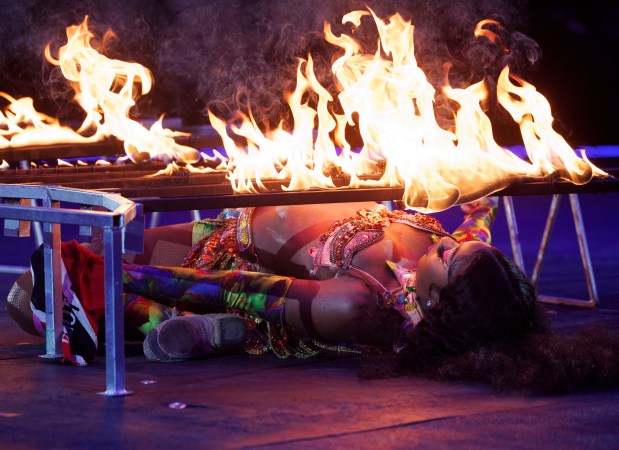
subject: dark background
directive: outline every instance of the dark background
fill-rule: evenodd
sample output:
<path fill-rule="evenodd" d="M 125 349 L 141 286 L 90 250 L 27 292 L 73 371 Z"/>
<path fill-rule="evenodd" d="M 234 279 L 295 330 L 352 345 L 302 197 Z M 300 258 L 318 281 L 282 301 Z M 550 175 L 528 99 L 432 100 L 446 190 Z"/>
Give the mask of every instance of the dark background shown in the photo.
<path fill-rule="evenodd" d="M 416 25 L 416 51 L 420 65 L 437 88 L 442 80 L 442 64 L 448 60 L 454 65 L 452 82 L 467 84 L 484 76 L 491 80 L 505 62 L 534 85 L 550 100 L 556 121 L 555 125 L 572 146 L 615 144 L 618 59 L 615 54 L 619 44 L 619 7 L 616 2 L 590 1 L 586 2 L 542 1 L 447 1 L 443 0 L 391 1 L 264 0 L 90 1 L 0 0 L 0 89 L 14 96 L 33 96 L 39 110 L 65 118 L 79 117 L 79 110 L 69 102 L 72 93 L 56 69 L 43 59 L 43 48 L 49 41 L 53 51 L 65 42 L 65 27 L 81 22 L 87 13 L 90 17 L 90 26 L 98 40 L 109 27 L 118 36 L 107 43 L 105 54 L 110 57 L 139 62 L 154 71 L 155 83 L 152 93 L 140 100 L 133 112 L 136 117 L 158 117 L 160 113 L 183 118 L 186 124 L 206 123 L 204 112 L 207 105 L 224 116 L 232 110 L 250 104 L 261 121 L 277 120 L 284 113 L 281 92 L 294 86 L 295 57 L 305 57 L 310 50 L 316 60 L 319 79 L 331 90 L 328 68 L 334 49 L 321 39 L 324 20 L 333 23 L 336 31 L 345 31 L 337 24 L 344 13 L 368 4 L 384 18 L 398 10 Z M 474 24 L 486 17 L 497 18 L 505 26 L 501 36 L 511 52 L 507 57 L 487 41 L 471 39 Z M 494 111 L 497 141 L 505 145 L 517 144 L 517 131 L 502 111 Z M 359 33 L 357 37 L 372 47 L 375 35 Z"/>
<path fill-rule="evenodd" d="M 616 53 L 619 43 L 619 2 L 594 1 L 588 2 L 539 1 L 531 5 L 531 34 L 541 47 L 543 54 L 538 71 L 532 74 L 531 80 L 550 101 L 557 120 L 557 126 L 574 145 L 617 144 L 617 101 L 619 97 L 619 60 Z"/>

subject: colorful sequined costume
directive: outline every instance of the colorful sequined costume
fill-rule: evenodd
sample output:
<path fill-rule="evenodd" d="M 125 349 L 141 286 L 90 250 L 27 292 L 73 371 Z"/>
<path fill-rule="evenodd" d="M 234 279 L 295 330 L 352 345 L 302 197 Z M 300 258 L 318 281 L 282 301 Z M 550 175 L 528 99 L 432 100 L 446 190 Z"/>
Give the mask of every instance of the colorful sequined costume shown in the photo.
<path fill-rule="evenodd" d="M 241 208 L 239 209 L 226 209 L 215 219 L 207 219 L 196 222 L 194 226 L 193 240 L 195 244 L 184 261 L 183 267 L 202 270 L 233 270 L 269 273 L 259 262 L 255 254 L 251 227 L 254 208 Z M 293 356 L 303 358 L 315 356 L 323 350 L 319 343 L 306 343 L 298 339 L 289 327 L 280 321 L 268 321 L 263 318 L 269 315 L 269 311 L 265 311 L 261 314 L 253 314 L 248 311 L 228 306 L 226 310 L 244 318 L 249 328 L 248 338 L 242 348 L 246 353 L 261 354 L 272 351 L 281 358 Z"/>
<path fill-rule="evenodd" d="M 268 273 L 260 264 L 255 254 L 251 231 L 252 207 L 234 210 L 226 210 L 216 219 L 198 221 L 193 228 L 195 245 L 187 256 L 183 268 L 123 264 L 123 272 L 125 292 L 125 319 L 129 330 L 138 330 L 145 334 L 163 321 L 180 314 L 230 311 L 244 317 L 251 331 L 244 350 L 257 354 L 272 351 L 281 357 L 311 357 L 325 350 L 359 351 L 360 347 L 344 345 L 332 346 L 316 341 L 301 342 L 283 320 L 286 295 L 293 279 Z M 374 208 L 360 211 L 353 217 L 333 222 L 319 239 L 317 247 L 309 249 L 315 261 L 310 275 L 318 279 L 331 278 L 342 273 L 362 279 L 377 296 L 378 308 L 397 310 L 404 318 L 404 326 L 418 319 L 412 297 L 415 281 L 415 271 L 400 267 L 389 261 L 385 262 L 399 282 L 399 288 L 388 290 L 369 273 L 354 266 L 353 261 L 355 254 L 381 240 L 385 234 L 384 229 L 394 223 L 400 223 L 436 236 L 447 235 L 438 221 L 426 215 L 387 210 L 381 204 Z M 463 224 L 452 236 L 460 241 L 475 239 L 490 243 L 489 229 L 494 219 L 496 203 L 493 199 L 484 199 L 467 206 L 468 215 Z M 94 320 L 103 314 L 104 304 L 102 290 L 91 280 L 84 284 L 79 282 L 83 276 L 90 277 L 94 271 L 86 266 L 76 265 L 81 270 L 71 274 L 68 286 L 79 291 L 81 299 L 86 305 L 86 314 Z M 62 255 L 64 263 L 70 265 L 73 259 L 95 261 L 102 267 L 102 258 L 76 243 L 70 253 L 64 245 Z M 78 289 L 81 285 L 90 287 L 88 292 Z M 85 296 L 90 291 L 93 295 L 89 301 Z M 205 311 L 205 307 L 218 310 Z M 397 341 L 393 349 L 398 350 Z"/>
<path fill-rule="evenodd" d="M 340 271 L 346 271 L 350 275 L 362 279 L 377 295 L 379 307 L 393 309 L 399 312 L 407 323 L 416 323 L 419 319 L 412 296 L 415 279 L 415 271 L 400 267 L 390 261 L 386 262 L 401 286 L 390 291 L 370 274 L 352 265 L 354 254 L 384 238 L 384 229 L 392 223 L 400 223 L 439 236 L 449 235 L 435 218 L 419 213 L 409 213 L 402 211 L 390 211 L 381 204 L 371 209 L 357 211 L 357 216 L 333 222 L 325 233 L 319 238 L 318 246 L 309 250 L 315 260 L 310 276 L 317 279 L 330 278 Z M 266 272 L 255 255 L 251 230 L 252 207 L 225 211 L 216 219 L 209 219 L 197 222 L 194 228 L 194 241 L 197 241 L 184 263 L 185 267 L 204 270 L 237 270 Z M 313 356 L 325 349 L 346 350 L 347 346 L 330 347 L 316 341 L 308 342 L 299 341 L 285 324 L 266 321 L 254 314 L 228 307 L 228 311 L 244 316 L 250 328 L 250 337 L 245 348 L 249 353 L 260 354 L 271 350 L 281 357 L 306 357 Z M 496 201 L 485 199 L 475 205 L 463 224 L 452 236 L 460 241 L 474 239 L 489 242 L 490 236 L 489 229 L 493 222 Z"/>
<path fill-rule="evenodd" d="M 421 213 L 408 213 L 400 210 L 390 211 L 382 204 L 371 209 L 358 211 L 355 217 L 334 221 L 318 241 L 318 247 L 309 249 L 315 261 L 310 276 L 322 279 L 345 274 L 362 280 L 377 297 L 377 306 L 382 309 L 394 309 L 404 318 L 403 328 L 415 325 L 422 320 L 413 297 L 415 288 L 416 271 L 402 267 L 391 261 L 385 261 L 400 285 L 394 289 L 388 289 L 370 273 L 353 265 L 353 259 L 356 253 L 381 240 L 385 234 L 384 229 L 390 227 L 392 223 L 399 223 L 415 229 L 428 232 L 437 239 L 448 234 L 437 219 Z M 402 347 L 397 341 L 394 345 L 394 350 L 399 351 Z"/>

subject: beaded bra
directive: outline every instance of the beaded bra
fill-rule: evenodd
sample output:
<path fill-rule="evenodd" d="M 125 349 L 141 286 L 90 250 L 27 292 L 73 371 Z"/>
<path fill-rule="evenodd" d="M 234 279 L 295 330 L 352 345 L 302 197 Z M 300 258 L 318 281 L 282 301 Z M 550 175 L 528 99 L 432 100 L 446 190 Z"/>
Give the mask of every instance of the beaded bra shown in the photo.
<path fill-rule="evenodd" d="M 334 221 L 318 240 L 318 247 L 313 247 L 308 250 L 315 260 L 309 276 L 320 277 L 320 269 L 332 271 L 347 270 L 353 275 L 363 279 L 378 295 L 378 306 L 382 308 L 389 308 L 397 310 L 405 319 L 404 327 L 418 323 L 420 316 L 413 298 L 415 287 L 415 277 L 416 271 L 404 268 L 390 261 L 385 262 L 398 281 L 400 286 L 394 290 L 389 290 L 368 272 L 353 266 L 352 261 L 355 254 L 381 240 L 385 235 L 384 228 L 389 227 L 391 223 L 399 223 L 440 236 L 449 236 L 437 219 L 421 213 L 408 213 L 400 210 L 390 211 L 383 205 L 378 205 L 374 208 L 357 211 L 357 215 L 350 218 Z"/>
<path fill-rule="evenodd" d="M 322 234 L 318 240 L 318 247 L 313 247 L 308 250 L 315 260 L 309 276 L 316 277 L 321 267 L 344 269 L 352 267 L 352 260 L 355 254 L 361 250 L 368 247 L 381 240 L 384 236 L 384 228 L 389 227 L 391 223 L 401 223 L 413 228 L 444 236 L 448 235 L 438 220 L 430 216 L 419 213 L 408 213 L 400 210 L 390 211 L 382 204 L 370 209 L 357 211 L 357 216 L 332 222 L 326 232 Z"/>

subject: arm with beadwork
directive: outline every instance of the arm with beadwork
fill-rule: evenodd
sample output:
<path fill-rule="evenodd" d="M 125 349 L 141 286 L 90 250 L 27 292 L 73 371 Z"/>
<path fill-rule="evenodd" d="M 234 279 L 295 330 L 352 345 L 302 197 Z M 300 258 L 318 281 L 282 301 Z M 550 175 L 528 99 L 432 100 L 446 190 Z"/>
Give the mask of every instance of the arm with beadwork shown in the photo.
<path fill-rule="evenodd" d="M 494 221 L 498 204 L 498 197 L 486 197 L 469 203 L 464 204 L 460 207 L 465 214 L 463 223 L 451 234 L 458 242 L 474 240 L 481 241 L 491 245 L 491 235 L 490 231 Z"/>

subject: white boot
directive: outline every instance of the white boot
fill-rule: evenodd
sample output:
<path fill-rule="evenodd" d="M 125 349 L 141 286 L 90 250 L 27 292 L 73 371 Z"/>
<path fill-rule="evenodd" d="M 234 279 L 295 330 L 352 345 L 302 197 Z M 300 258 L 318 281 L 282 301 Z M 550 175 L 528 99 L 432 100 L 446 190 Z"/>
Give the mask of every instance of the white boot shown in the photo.
<path fill-rule="evenodd" d="M 242 343 L 246 336 L 247 330 L 245 322 L 241 317 L 230 314 L 208 314 L 204 315 L 195 315 L 179 316 L 162 322 L 149 332 L 144 341 L 143 346 L 145 357 L 151 361 L 175 361 L 205 357 L 223 349 Z"/>

